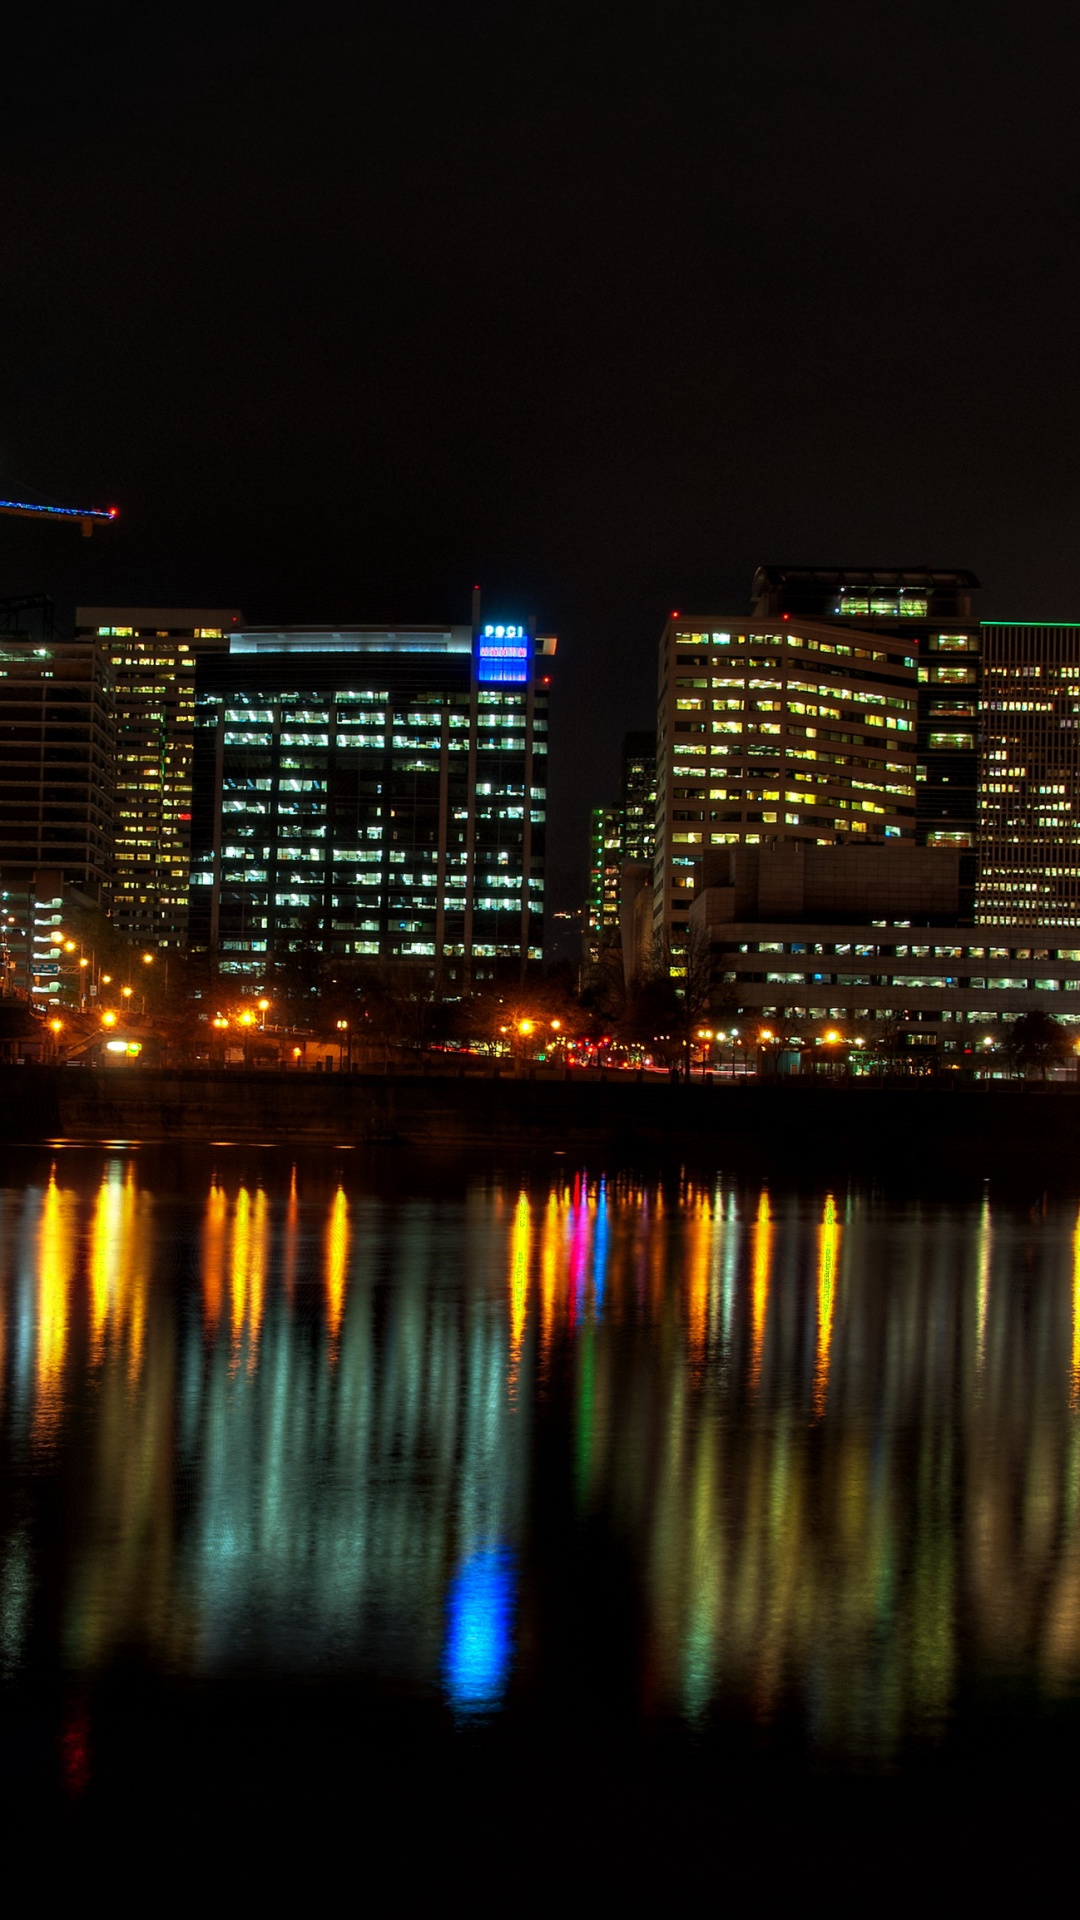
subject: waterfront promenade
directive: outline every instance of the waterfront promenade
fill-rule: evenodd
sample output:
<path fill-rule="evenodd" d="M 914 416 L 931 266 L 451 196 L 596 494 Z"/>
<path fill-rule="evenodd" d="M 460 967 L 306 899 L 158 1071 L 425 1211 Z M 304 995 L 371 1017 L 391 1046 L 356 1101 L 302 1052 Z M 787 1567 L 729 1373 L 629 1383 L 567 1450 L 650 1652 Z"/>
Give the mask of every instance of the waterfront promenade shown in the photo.
<path fill-rule="evenodd" d="M 873 1172 L 907 1168 L 989 1174 L 1012 1168 L 1070 1174 L 1080 1158 L 1080 1086 L 1026 1082 L 756 1080 L 701 1085 L 621 1075 L 600 1081 L 404 1074 L 317 1075 L 267 1071 L 0 1067 L 0 1137 L 9 1142 L 64 1140 L 227 1142 L 600 1152 L 622 1156 L 685 1156 L 692 1160 L 740 1158 L 783 1166 L 851 1164 Z"/>

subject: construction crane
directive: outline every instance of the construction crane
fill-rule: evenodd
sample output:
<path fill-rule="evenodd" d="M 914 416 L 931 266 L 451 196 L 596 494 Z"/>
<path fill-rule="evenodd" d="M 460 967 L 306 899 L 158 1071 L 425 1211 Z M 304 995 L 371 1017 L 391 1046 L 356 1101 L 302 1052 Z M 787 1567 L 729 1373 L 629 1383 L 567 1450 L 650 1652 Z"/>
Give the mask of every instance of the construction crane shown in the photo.
<path fill-rule="evenodd" d="M 118 517 L 119 509 L 113 506 L 105 509 L 42 505 L 14 500 L 0 500 L 0 514 L 15 517 L 22 517 L 34 520 L 75 521 L 80 524 L 83 536 L 89 538 L 96 524 L 108 524 Z"/>

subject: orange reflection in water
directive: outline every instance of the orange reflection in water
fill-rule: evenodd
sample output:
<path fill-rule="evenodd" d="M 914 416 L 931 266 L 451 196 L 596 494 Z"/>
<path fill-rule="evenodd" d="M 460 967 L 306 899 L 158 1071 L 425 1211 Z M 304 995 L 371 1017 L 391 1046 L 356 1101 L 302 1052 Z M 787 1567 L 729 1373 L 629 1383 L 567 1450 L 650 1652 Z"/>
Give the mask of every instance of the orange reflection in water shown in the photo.
<path fill-rule="evenodd" d="M 110 1312 L 114 1280 L 121 1255 L 124 1194 L 119 1164 L 106 1171 L 95 1202 L 90 1249 L 90 1308 L 91 1360 L 96 1364 L 101 1360 Z"/>
<path fill-rule="evenodd" d="M 202 1265 L 204 1312 L 208 1331 L 215 1331 L 221 1319 L 223 1302 L 228 1202 L 225 1190 L 214 1180 L 211 1185 L 207 1200 L 203 1234 Z"/>
<path fill-rule="evenodd" d="M 37 1237 L 37 1346 L 35 1420 L 35 1439 L 49 1438 L 59 1421 L 61 1380 L 67 1337 L 69 1302 L 74 1252 L 74 1205 L 72 1196 L 58 1190 L 53 1168 L 42 1204 Z"/>
<path fill-rule="evenodd" d="M 976 1371 L 980 1377 L 984 1369 L 987 1323 L 990 1293 L 990 1271 L 992 1247 L 990 1206 L 988 1195 L 984 1198 L 980 1219 L 978 1241 L 977 1288 L 976 1311 Z"/>
<path fill-rule="evenodd" d="M 704 1363 L 708 1330 L 712 1234 L 713 1224 L 708 1198 L 703 1194 L 696 1198 L 689 1234 L 688 1257 L 688 1343 L 691 1366 L 696 1370 Z"/>
<path fill-rule="evenodd" d="M 230 1278 L 232 1333 L 234 1363 L 238 1360 L 241 1341 L 246 1328 L 248 1340 L 248 1369 L 253 1369 L 257 1361 L 264 1300 L 269 1226 L 267 1197 L 261 1188 L 252 1195 L 244 1186 L 238 1193 L 233 1221 Z"/>
<path fill-rule="evenodd" d="M 559 1273 L 559 1258 L 562 1234 L 562 1214 L 566 1199 L 552 1190 L 545 1209 L 541 1246 L 541 1354 L 546 1358 L 550 1345 L 553 1330 Z"/>
<path fill-rule="evenodd" d="M 509 1275 L 511 1338 L 510 1363 L 508 1384 L 512 1390 L 516 1382 L 526 1316 L 531 1232 L 531 1216 L 528 1196 L 523 1192 L 519 1195 L 514 1215 L 511 1240 Z"/>
<path fill-rule="evenodd" d="M 126 1332 L 129 1340 L 128 1372 L 135 1379 L 141 1365 L 145 1342 L 149 1269 L 153 1237 L 149 1196 L 138 1189 L 134 1163 L 130 1161 L 122 1175 L 118 1162 L 107 1168 L 96 1198 L 90 1232 L 90 1331 L 91 1363 L 98 1364 L 102 1359 L 108 1337 Z"/>
<path fill-rule="evenodd" d="M 842 1230 L 837 1219 L 834 1199 L 831 1193 L 826 1198 L 818 1236 L 817 1325 L 817 1342 L 813 1394 L 813 1412 L 816 1420 L 824 1416 L 828 1388 L 838 1255 Z"/>
<path fill-rule="evenodd" d="M 291 1171 L 290 1187 L 285 1217 L 283 1263 L 283 1278 L 286 1298 L 291 1306 L 294 1293 L 299 1244 L 299 1206 L 297 1189 L 296 1170 L 295 1164 Z"/>
<path fill-rule="evenodd" d="M 1070 1404 L 1074 1411 L 1080 1411 L 1080 1214 L 1079 1212 L 1073 1236 L 1072 1316 L 1071 1385 Z"/>
<path fill-rule="evenodd" d="M 760 1377 L 763 1357 L 769 1295 L 773 1230 L 767 1190 L 762 1189 L 754 1229 L 751 1292 L 751 1355 L 749 1384 L 752 1391 L 756 1390 Z"/>
<path fill-rule="evenodd" d="M 332 1340 L 336 1342 L 342 1321 L 347 1283 L 347 1272 L 350 1236 L 348 1203 L 343 1189 L 339 1186 L 330 1207 L 327 1225 L 325 1253 L 325 1275 L 328 1325 Z"/>

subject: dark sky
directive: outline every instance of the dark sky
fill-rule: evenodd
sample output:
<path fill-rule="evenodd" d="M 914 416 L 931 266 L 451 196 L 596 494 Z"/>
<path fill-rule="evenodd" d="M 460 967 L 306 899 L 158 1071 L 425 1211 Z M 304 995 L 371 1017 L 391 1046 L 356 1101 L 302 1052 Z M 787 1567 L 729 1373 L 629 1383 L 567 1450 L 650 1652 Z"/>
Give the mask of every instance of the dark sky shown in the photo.
<path fill-rule="evenodd" d="M 4 35 L 0 492 L 121 506 L 123 520 L 88 544 L 65 530 L 0 522 L 0 592 L 49 587 L 60 600 L 239 604 L 249 619 L 467 618 L 471 581 L 483 581 L 489 610 L 530 612 L 561 637 L 552 762 L 554 904 L 573 903 L 582 873 L 586 808 L 614 790 L 621 731 L 653 720 L 657 636 L 669 607 L 742 611 L 759 560 L 971 565 L 985 582 L 984 614 L 1080 616 L 1078 429 L 1078 9 L 960 0 L 634 4 L 636 0 L 387 0 L 277 8 L 270 0 L 203 27 L 180 8 L 29 9 Z"/>

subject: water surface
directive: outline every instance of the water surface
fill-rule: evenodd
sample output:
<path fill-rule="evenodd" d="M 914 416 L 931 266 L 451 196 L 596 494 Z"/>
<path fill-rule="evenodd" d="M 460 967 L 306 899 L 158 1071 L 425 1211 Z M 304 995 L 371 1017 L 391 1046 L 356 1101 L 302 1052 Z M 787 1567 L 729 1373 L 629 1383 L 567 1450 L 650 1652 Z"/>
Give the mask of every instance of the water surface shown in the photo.
<path fill-rule="evenodd" d="M 449 1770 L 486 1741 L 510 1768 L 523 1751 L 661 1748 L 671 1765 L 757 1783 L 835 1777 L 977 1781 L 990 1768 L 1075 1778 L 1080 1665 L 1080 1217 L 1072 1198 L 889 1198 L 836 1183 L 808 1189 L 725 1176 L 641 1180 L 552 1158 L 525 1171 L 237 1148 L 183 1153 L 77 1148 L 9 1155 L 0 1201 L 0 1675 L 5 1775 L 77 1798 L 133 1785 L 146 1752 L 157 1766 L 342 1778 L 407 1744 L 412 1767 L 436 1752 Z"/>

